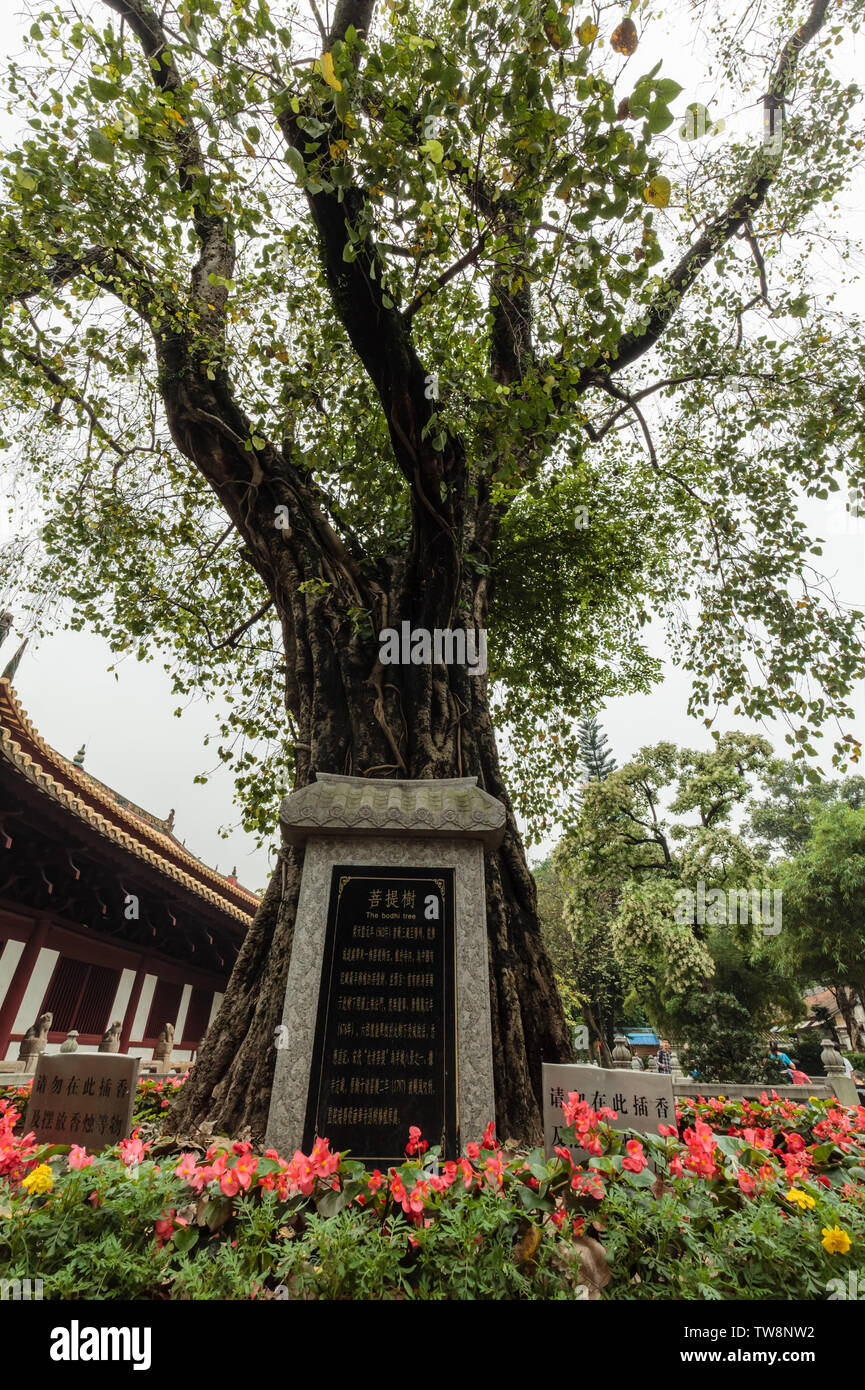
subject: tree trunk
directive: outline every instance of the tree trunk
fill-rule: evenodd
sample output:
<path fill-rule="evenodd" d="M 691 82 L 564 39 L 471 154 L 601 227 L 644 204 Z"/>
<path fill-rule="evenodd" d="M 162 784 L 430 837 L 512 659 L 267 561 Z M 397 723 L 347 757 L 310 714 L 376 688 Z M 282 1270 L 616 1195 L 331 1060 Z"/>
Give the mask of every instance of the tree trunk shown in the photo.
<path fill-rule="evenodd" d="M 859 1052 L 861 1045 L 861 1030 L 855 1016 L 855 1010 L 857 999 L 855 990 L 839 985 L 832 988 L 837 1004 L 844 1020 L 850 1041 L 850 1050 Z"/>
<path fill-rule="evenodd" d="M 501 775 L 489 709 L 486 675 L 471 675 L 465 666 L 380 665 L 378 630 L 357 630 L 333 589 L 312 587 L 303 593 L 293 592 L 283 626 L 289 635 L 287 701 L 298 720 L 295 788 L 308 784 L 318 771 L 385 777 L 478 777 L 478 784 L 507 805 L 506 834 L 499 850 L 486 854 L 486 892 L 497 1133 L 532 1145 L 541 1140 L 541 1064 L 572 1059 L 566 1022 L 537 916 L 536 891 Z M 206 1121 L 216 1130 L 236 1134 L 246 1127 L 260 1139 L 267 1121 L 275 1059 L 275 1031 L 281 1021 L 304 852 L 283 846 L 268 890 L 242 947 L 218 1015 L 208 1031 L 189 1079 L 167 1118 L 176 1132 L 190 1132 Z M 427 549 L 427 575 L 405 571 L 404 562 L 377 592 L 380 626 L 397 628 L 406 617 L 414 628 L 478 628 L 485 622 L 486 586 L 483 578 L 456 596 L 452 566 L 431 564 Z"/>

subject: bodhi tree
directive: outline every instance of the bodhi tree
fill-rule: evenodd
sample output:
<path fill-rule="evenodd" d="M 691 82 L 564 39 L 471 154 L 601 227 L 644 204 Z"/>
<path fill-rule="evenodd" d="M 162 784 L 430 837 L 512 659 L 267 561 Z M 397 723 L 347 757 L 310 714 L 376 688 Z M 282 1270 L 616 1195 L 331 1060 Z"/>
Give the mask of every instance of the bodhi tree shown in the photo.
<path fill-rule="evenodd" d="M 811 254 L 860 158 L 854 96 L 833 65 L 861 14 L 857 2 L 784 0 L 731 17 L 729 5 L 692 7 L 726 100 L 751 104 L 767 128 L 721 139 L 718 125 L 652 57 L 648 5 L 586 7 L 585 16 L 536 1 L 339 0 L 332 9 L 266 0 L 98 0 L 31 7 L 26 51 L 4 77 L 17 131 L 2 164 L 0 380 L 18 484 L 40 497 L 41 531 L 7 552 L 5 606 L 28 604 L 36 628 L 54 603 L 138 657 L 166 651 L 178 691 L 223 692 L 225 753 L 235 758 L 247 825 L 272 833 L 278 792 L 327 771 L 379 778 L 474 776 L 509 808 L 505 843 L 486 865 L 497 1123 L 506 1136 L 537 1138 L 541 1062 L 570 1054 L 515 812 L 539 835 L 572 793 L 577 746 L 572 720 L 619 692 L 647 689 L 659 670 L 641 637 L 651 615 L 667 617 L 693 681 L 696 713 L 731 700 L 747 715 L 781 711 L 803 758 L 812 726 L 849 718 L 848 691 L 861 668 L 856 616 L 841 608 L 816 574 L 796 498 L 862 482 L 860 333 L 812 283 Z M 302 857 L 284 849 L 175 1117 L 178 1125 L 264 1126 Z M 379 633 L 488 628 L 489 677 L 453 663 L 383 664 Z M 839 730 L 837 757 L 856 745 Z"/>

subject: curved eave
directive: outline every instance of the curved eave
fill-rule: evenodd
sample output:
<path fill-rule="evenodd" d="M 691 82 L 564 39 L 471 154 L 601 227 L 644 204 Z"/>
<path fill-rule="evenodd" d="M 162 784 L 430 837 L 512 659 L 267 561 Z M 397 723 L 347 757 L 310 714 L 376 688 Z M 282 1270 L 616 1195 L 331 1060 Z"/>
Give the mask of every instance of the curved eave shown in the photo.
<path fill-rule="evenodd" d="M 258 898 L 248 890 L 230 883 L 189 854 L 168 835 L 158 831 L 100 793 L 83 773 L 44 742 L 17 701 L 7 679 L 0 681 L 0 692 L 27 742 L 38 751 L 43 760 L 39 763 L 16 738 L 5 720 L 0 720 L 0 754 L 15 772 L 70 814 L 222 913 L 246 927 L 251 923 L 259 904 Z"/>

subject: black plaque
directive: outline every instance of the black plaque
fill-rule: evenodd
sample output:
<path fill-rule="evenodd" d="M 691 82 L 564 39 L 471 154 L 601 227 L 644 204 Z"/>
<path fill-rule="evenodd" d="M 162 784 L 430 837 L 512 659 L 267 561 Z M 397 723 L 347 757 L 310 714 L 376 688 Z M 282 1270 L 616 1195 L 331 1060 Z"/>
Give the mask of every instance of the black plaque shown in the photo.
<path fill-rule="evenodd" d="M 418 1125 L 429 1145 L 441 1145 L 445 1159 L 458 1156 L 454 888 L 454 869 L 340 866 L 333 867 L 304 1142 L 307 1153 L 316 1136 L 328 1138 L 333 1149 L 346 1150 L 369 1165 L 383 1166 L 403 1161 L 411 1125 Z"/>

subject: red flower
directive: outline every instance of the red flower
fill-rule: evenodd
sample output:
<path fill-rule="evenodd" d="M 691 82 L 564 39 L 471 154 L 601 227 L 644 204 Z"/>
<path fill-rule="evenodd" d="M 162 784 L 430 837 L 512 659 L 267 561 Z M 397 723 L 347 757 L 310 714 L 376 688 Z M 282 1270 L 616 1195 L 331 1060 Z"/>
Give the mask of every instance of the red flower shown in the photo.
<path fill-rule="evenodd" d="M 641 1173 L 648 1163 L 641 1142 L 632 1138 L 626 1145 L 627 1156 L 623 1158 L 622 1163 L 623 1169 L 637 1173 Z"/>
<path fill-rule="evenodd" d="M 415 1126 L 411 1126 L 409 1130 L 409 1142 L 406 1146 L 405 1151 L 407 1155 L 411 1156 L 424 1153 L 429 1147 L 428 1142 L 421 1138 L 421 1131 L 419 1127 Z"/>
<path fill-rule="evenodd" d="M 173 1219 L 176 1212 L 172 1208 L 167 1215 L 165 1214 L 155 1222 L 155 1231 L 157 1248 L 161 1248 L 171 1240 L 174 1229 L 174 1224 Z"/>
<path fill-rule="evenodd" d="M 481 1149 L 497 1150 L 499 1146 L 495 1139 L 494 1134 L 495 1126 L 493 1121 L 490 1121 L 485 1130 L 481 1143 Z"/>

